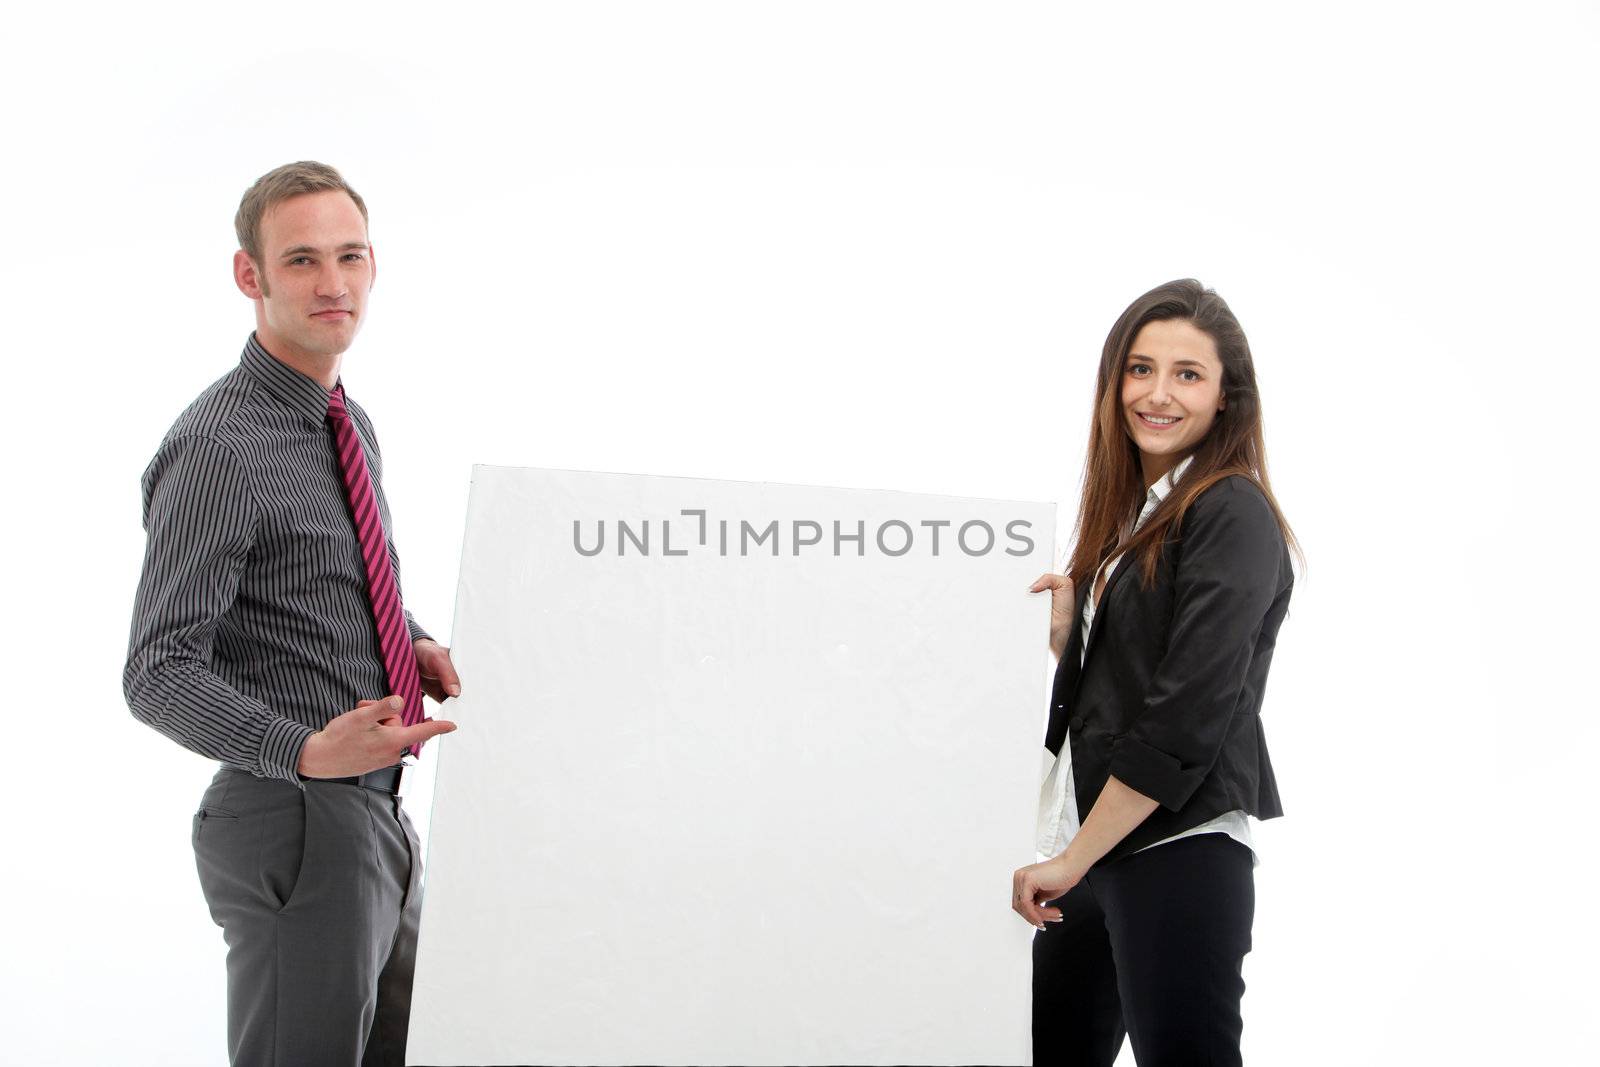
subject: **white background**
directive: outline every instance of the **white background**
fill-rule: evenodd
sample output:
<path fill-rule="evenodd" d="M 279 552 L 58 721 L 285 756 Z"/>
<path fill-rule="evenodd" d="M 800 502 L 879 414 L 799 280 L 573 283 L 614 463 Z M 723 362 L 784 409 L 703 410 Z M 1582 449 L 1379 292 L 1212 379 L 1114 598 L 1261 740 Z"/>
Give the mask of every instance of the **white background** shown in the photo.
<path fill-rule="evenodd" d="M 1127 302 L 1156 283 L 1191 274 L 1220 289 L 1249 331 L 1263 392 L 1273 484 L 1311 559 L 1282 634 L 1264 714 L 1289 817 L 1264 825 L 1244 1042 L 1253 1063 L 1569 1063 L 1595 1044 L 1590 782 L 1594 773 L 1592 424 L 1595 414 L 1594 8 L 1583 4 L 1046 5 L 841 3 L 445 5 L 33 5 L 9 14 L 0 54 L 8 546 L 3 567 L 10 695 L 0 1059 L 13 1064 L 221 1063 L 223 945 L 197 890 L 187 830 L 212 766 L 131 719 L 119 692 L 129 613 L 142 552 L 137 478 L 168 425 L 195 394 L 233 365 L 252 320 L 228 273 L 237 198 L 258 174 L 296 157 L 334 162 L 368 199 L 380 271 L 368 325 L 346 362 L 344 379 L 378 424 L 411 605 L 447 639 L 470 465 L 473 461 L 1062 501 L 1062 538 L 1070 533 L 1095 365 L 1106 331 Z"/>

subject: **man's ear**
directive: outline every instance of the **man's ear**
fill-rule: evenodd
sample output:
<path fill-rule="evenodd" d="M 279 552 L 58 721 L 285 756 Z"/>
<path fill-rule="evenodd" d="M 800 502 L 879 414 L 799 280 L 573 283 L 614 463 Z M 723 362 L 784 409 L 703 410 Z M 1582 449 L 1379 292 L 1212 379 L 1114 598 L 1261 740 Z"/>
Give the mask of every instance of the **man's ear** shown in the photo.
<path fill-rule="evenodd" d="M 377 265 L 375 249 L 369 241 L 367 252 L 369 259 L 370 281 L 368 285 L 375 284 L 377 269 Z"/>
<path fill-rule="evenodd" d="M 257 265 L 243 249 L 235 251 L 233 262 L 233 272 L 236 285 L 242 293 L 252 300 L 261 300 L 267 295 L 264 280 L 260 275 Z"/>

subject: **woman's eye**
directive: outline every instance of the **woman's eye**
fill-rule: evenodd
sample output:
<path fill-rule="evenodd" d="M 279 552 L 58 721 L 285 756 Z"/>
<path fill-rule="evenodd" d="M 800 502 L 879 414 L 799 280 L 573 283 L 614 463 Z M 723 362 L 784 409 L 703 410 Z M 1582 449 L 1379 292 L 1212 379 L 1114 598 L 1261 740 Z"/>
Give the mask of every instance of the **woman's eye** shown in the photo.
<path fill-rule="evenodd" d="M 1129 374 L 1136 376 L 1141 376 L 1141 372 L 1148 369 L 1147 365 L 1143 364 L 1132 364 L 1129 368 Z"/>

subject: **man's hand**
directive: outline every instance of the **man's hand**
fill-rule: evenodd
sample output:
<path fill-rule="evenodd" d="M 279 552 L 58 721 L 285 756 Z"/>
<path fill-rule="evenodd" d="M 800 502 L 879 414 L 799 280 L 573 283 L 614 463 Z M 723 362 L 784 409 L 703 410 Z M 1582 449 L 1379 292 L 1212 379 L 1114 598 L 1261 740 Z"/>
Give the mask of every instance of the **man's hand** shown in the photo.
<path fill-rule="evenodd" d="M 1049 589 L 1051 593 L 1051 623 L 1049 644 L 1052 653 L 1058 660 L 1064 652 L 1070 635 L 1071 617 L 1075 599 L 1073 582 L 1065 574 L 1047 573 L 1039 577 L 1030 588 L 1028 592 L 1035 593 Z"/>
<path fill-rule="evenodd" d="M 401 724 L 402 697 L 390 696 L 381 701 L 363 701 L 354 709 L 336 717 L 307 740 L 301 751 L 297 772 L 308 778 L 338 778 L 355 776 L 399 763 L 404 752 L 411 746 L 456 729 L 454 721 L 427 719 L 409 727 Z"/>
<path fill-rule="evenodd" d="M 1043 931 L 1045 922 L 1061 921 L 1062 913 L 1058 907 L 1044 907 L 1045 902 L 1062 896 L 1082 878 L 1082 872 L 1074 871 L 1066 861 L 1067 853 L 1050 860 L 1020 868 L 1014 873 L 1012 908 L 1033 926 Z"/>
<path fill-rule="evenodd" d="M 461 691 L 458 677 L 451 661 L 448 648 L 441 646 L 431 639 L 423 638 L 413 642 L 423 691 L 437 702 L 442 703 L 449 697 L 459 696 Z"/>

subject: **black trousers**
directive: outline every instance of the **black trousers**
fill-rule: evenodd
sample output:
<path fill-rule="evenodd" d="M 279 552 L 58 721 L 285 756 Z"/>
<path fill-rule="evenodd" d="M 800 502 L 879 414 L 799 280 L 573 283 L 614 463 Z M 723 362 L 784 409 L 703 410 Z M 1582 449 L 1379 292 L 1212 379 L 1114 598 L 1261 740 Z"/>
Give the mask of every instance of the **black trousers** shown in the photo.
<path fill-rule="evenodd" d="M 1251 850 L 1221 833 L 1204 833 L 1138 852 L 1094 870 L 1055 904 L 1063 910 L 1063 919 L 1035 935 L 1033 950 L 1033 1063 L 1072 1067 L 1111 1067 L 1127 1034 L 1140 1067 L 1240 1065 L 1242 962 L 1249 950 L 1255 903 Z"/>

